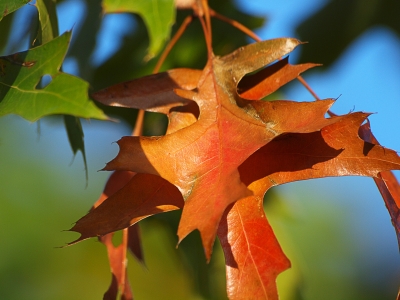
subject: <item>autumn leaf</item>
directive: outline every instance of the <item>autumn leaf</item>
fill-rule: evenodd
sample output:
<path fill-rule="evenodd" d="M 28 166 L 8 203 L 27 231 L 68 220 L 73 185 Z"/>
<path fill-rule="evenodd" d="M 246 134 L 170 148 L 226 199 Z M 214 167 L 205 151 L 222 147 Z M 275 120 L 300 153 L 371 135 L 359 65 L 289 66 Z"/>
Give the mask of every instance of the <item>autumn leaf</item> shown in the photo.
<path fill-rule="evenodd" d="M 132 178 L 132 177 L 136 175 L 134 172 L 124 171 L 116 171 L 111 174 L 107 181 L 103 191 L 99 198 L 97 200 L 94 204 L 90 212 L 91 212 L 97 208 L 98 206 L 102 205 L 104 201 L 108 200 L 109 198 L 115 194 L 120 190 L 125 187 Z M 142 255 L 140 252 L 138 258 L 142 260 Z"/>
<path fill-rule="evenodd" d="M 71 35 L 71 32 L 67 32 L 61 36 L 52 40 L 45 44 L 26 51 L 7 56 L 0 57 L 0 116 L 11 114 L 17 114 L 30 121 L 35 121 L 46 115 L 55 114 L 66 114 L 85 118 L 108 119 L 101 110 L 89 99 L 87 94 L 88 84 L 82 80 L 71 75 L 60 72 L 59 69 L 67 50 Z M 51 82 L 43 88 L 38 87 L 38 85 L 44 75 L 50 75 L 52 78 Z"/>
<path fill-rule="evenodd" d="M 361 139 L 357 134 L 361 124 L 369 114 L 354 113 L 342 117 L 335 123 L 326 126 L 321 131 L 297 134 L 293 133 L 284 135 L 275 139 L 250 156 L 239 168 L 241 178 L 256 195 L 238 201 L 222 218 L 218 233 L 225 254 L 227 273 L 227 291 L 230 299 L 245 299 L 247 295 L 256 295 L 254 299 L 278 299 L 275 284 L 276 276 L 290 266 L 282 252 L 264 216 L 262 209 L 254 208 L 257 204 L 261 206 L 263 196 L 267 190 L 273 186 L 294 181 L 331 176 L 340 176 L 353 175 L 374 177 L 380 185 L 385 185 L 385 189 L 380 188 L 387 203 L 395 228 L 398 233 L 398 206 L 395 204 L 399 194 L 398 187 L 390 172 L 377 173 L 382 170 L 400 169 L 400 159 L 396 152 L 368 142 Z M 261 241 L 268 239 L 272 241 L 263 245 Z M 258 222 L 264 222 L 266 227 L 261 226 Z M 387 181 L 382 180 L 382 176 L 387 179 Z M 271 257 L 268 253 L 274 253 Z"/>
<path fill-rule="evenodd" d="M 182 197 L 176 188 L 161 178 L 152 175 L 144 174 L 136 174 L 132 172 L 122 171 L 116 171 L 110 177 L 102 194 L 95 204 L 92 210 L 85 216 L 79 220 L 70 231 L 76 231 L 81 233 L 81 237 L 77 240 L 68 244 L 70 245 L 80 241 L 88 237 L 98 236 L 100 241 L 106 246 L 108 255 L 112 278 L 109 288 L 104 295 L 104 299 L 113 300 L 117 299 L 117 295 L 121 292 L 121 299 L 133 299 L 131 288 L 129 284 L 127 269 L 127 248 L 143 264 L 144 260 L 141 244 L 138 221 L 148 216 L 153 214 L 177 209 L 183 205 Z M 115 228 L 123 229 L 123 241 L 118 245 L 114 245 L 112 238 L 114 234 Z M 114 226 L 112 230 L 109 229 L 109 225 Z M 121 211 L 125 211 L 124 216 L 121 215 Z M 168 206 L 168 200 L 172 203 Z M 106 215 L 101 214 L 105 211 Z"/>
<path fill-rule="evenodd" d="M 358 134 L 360 126 L 366 119 L 369 114 L 358 112 L 339 117 L 337 122 L 330 124 L 315 132 L 298 134 L 294 133 L 283 135 L 260 149 L 247 159 L 239 168 L 240 175 L 244 183 L 257 195 L 263 196 L 268 189 L 273 186 L 290 182 L 315 178 L 339 176 L 362 176 L 377 177 L 379 172 L 389 170 L 400 169 L 400 158 L 395 151 L 368 142 L 361 139 Z"/>
<path fill-rule="evenodd" d="M 70 244 L 92 237 L 101 236 L 127 227 L 147 216 L 165 211 L 173 210 L 183 207 L 183 198 L 177 189 L 166 181 L 156 176 L 147 174 L 137 174 L 130 172 L 116 172 L 110 178 L 98 207 L 76 222 L 75 226 L 70 229 L 81 234 L 80 238 Z M 130 82 L 119 84 L 96 93 L 92 96 L 103 104 L 127 107 L 144 106 L 147 110 L 170 114 L 170 122 L 167 133 L 172 133 L 195 122 L 198 115 L 198 107 L 191 101 L 177 97 L 173 91 L 176 88 L 194 89 L 202 71 L 186 69 L 177 69 L 162 73 L 148 76 Z M 180 112 L 179 105 L 184 105 L 184 111 Z M 121 217 L 121 211 L 125 216 Z"/>
<path fill-rule="evenodd" d="M 141 246 L 141 241 L 139 235 L 139 228 L 137 224 L 124 230 L 122 242 L 118 245 L 114 245 L 113 240 L 114 232 L 99 237 L 100 242 L 106 245 L 112 277 L 110 285 L 108 289 L 105 293 L 103 299 L 112 300 L 117 299 L 117 295 L 121 292 L 121 299 L 133 299 L 133 295 L 131 289 L 128 278 L 127 267 L 127 260 L 126 256 L 128 248 L 139 261 L 143 262 L 143 254 Z M 114 172 L 108 180 L 103 192 L 92 208 L 91 212 L 121 189 L 131 180 L 135 173 L 131 172 Z"/>
<path fill-rule="evenodd" d="M 263 197 L 255 196 L 250 196 L 236 202 L 227 209 L 222 219 L 218 229 L 218 235 L 224 252 L 226 264 L 227 290 L 229 299 L 248 299 L 250 294 L 253 299 L 278 299 L 276 283 L 276 278 L 278 274 L 290 267 L 290 262 L 284 254 L 266 218 L 263 208 Z"/>
<path fill-rule="evenodd" d="M 90 237 L 102 236 L 115 231 L 126 228 L 149 216 L 167 211 L 175 210 L 181 208 L 183 205 L 182 197 L 176 188 L 160 177 L 148 174 L 136 174 L 119 190 L 112 194 L 102 203 L 88 214 L 76 222 L 76 224 L 69 230 L 78 232 L 82 235 L 75 241 L 68 244 L 73 244 Z"/>
<path fill-rule="evenodd" d="M 394 174 L 390 171 L 379 172 L 378 176 L 374 180 L 381 194 L 387 208 L 389 212 L 393 226 L 394 226 L 400 250 L 400 185 L 397 179 Z"/>
<path fill-rule="evenodd" d="M 377 177 L 381 171 L 400 168 L 400 158 L 395 152 L 361 139 L 358 134 L 360 126 L 369 115 L 365 113 L 353 113 L 342 116 L 325 117 L 334 100 L 323 100 L 314 102 L 274 101 L 259 101 L 315 64 L 290 65 L 287 58 L 280 59 L 301 43 L 293 39 L 276 39 L 246 46 L 226 56 L 210 58 L 204 70 L 177 69 L 119 84 L 94 94 L 93 98 L 107 105 L 137 108 L 166 114 L 169 119 L 167 135 L 157 137 L 124 137 L 118 141 L 120 152 L 104 169 L 136 172 L 129 182 L 97 208 L 77 222 L 71 230 L 81 233 L 81 237 L 74 242 L 93 236 L 100 236 L 129 226 L 150 215 L 183 207 L 178 233 L 179 241 L 196 228 L 200 232 L 207 260 L 217 233 L 226 256 L 228 294 L 231 299 L 244 299 L 250 294 L 259 299 L 277 299 L 276 276 L 290 265 L 278 244 L 262 210 L 262 199 L 266 191 L 273 186 L 289 182 L 321 177 L 354 175 Z M 166 192 L 159 193 L 161 185 Z M 261 69 L 256 73 L 245 75 Z"/>
<path fill-rule="evenodd" d="M 112 241 L 112 234 L 108 234 L 100 238 L 101 242 L 106 246 L 109 259 L 112 277 L 111 283 L 108 289 L 104 295 L 103 299 L 108 300 L 116 300 L 120 290 L 122 295 L 121 299 L 132 300 L 133 296 L 129 282 L 128 277 L 126 266 L 127 266 L 126 249 L 125 245 L 122 243 L 115 247 Z"/>
<path fill-rule="evenodd" d="M 294 49 L 300 43 L 293 39 L 276 39 L 246 46 L 224 57 L 215 57 L 209 61 L 200 78 L 196 90 L 189 90 L 190 84 L 174 91 L 180 98 L 173 95 L 162 100 L 170 103 L 154 102 L 152 95 L 147 103 L 133 98 L 129 100 L 124 91 L 121 96 L 115 90 L 121 90 L 121 84 L 92 96 L 104 104 L 108 91 L 109 104 L 127 106 L 127 99 L 131 107 L 167 113 L 173 106 L 185 104 L 188 98 L 198 104 L 200 112 L 196 122 L 174 133 L 161 137 L 124 137 L 118 143 L 121 149 L 117 157 L 105 166 L 105 170 L 126 170 L 157 175 L 169 181 L 179 189 L 185 199 L 185 203 L 178 233 L 180 241 L 195 228 L 200 230 L 207 259 L 211 254 L 211 247 L 214 241 L 218 224 L 225 209 L 230 204 L 253 193 L 241 182 L 237 167 L 242 163 L 254 152 L 280 134 L 287 131 L 308 132 L 331 122 L 323 117 L 333 101 L 323 101 L 324 108 L 318 103 L 300 103 L 289 101 L 257 103 L 256 107 L 250 102 L 239 97 L 236 92 L 238 83 L 246 74 L 259 69 L 273 62 Z M 280 112 L 294 112 L 289 122 L 281 122 Z M 298 119 L 298 110 L 310 112 L 308 116 L 316 118 Z M 160 73 L 161 82 L 171 82 L 168 73 Z M 149 78 L 145 78 L 129 84 L 138 86 Z M 155 85 L 147 87 L 155 90 Z"/>
<path fill-rule="evenodd" d="M 289 58 L 288 56 L 272 65 L 254 74 L 245 77 L 238 83 L 238 92 L 242 98 L 249 100 L 260 100 L 266 96 L 274 92 L 284 85 L 297 77 L 301 73 L 311 68 L 320 65 L 308 63 L 309 64 L 291 65 L 289 62 Z"/>
<path fill-rule="evenodd" d="M 107 182 L 103 192 L 99 199 L 94 205 L 93 210 L 116 193 L 120 190 L 125 187 L 135 174 L 135 173 L 127 171 L 117 172 L 112 173 Z M 141 246 L 139 227 L 137 226 L 131 226 L 128 231 L 128 248 L 137 260 L 143 263 L 144 259 L 143 252 Z"/>
<path fill-rule="evenodd" d="M 400 185 L 397 179 L 394 174 L 390 171 L 385 171 L 379 173 L 374 179 L 375 183 L 377 186 L 380 192 L 391 217 L 391 220 L 396 232 L 399 248 L 400 250 Z M 367 122 L 361 126 L 359 130 L 360 137 L 364 140 L 370 143 L 379 145 L 379 143 L 375 137 L 372 133 L 369 122 Z"/>
<path fill-rule="evenodd" d="M 179 89 L 191 90 L 195 88 L 201 74 L 199 70 L 183 69 L 175 69 L 165 72 L 147 76 L 134 80 L 115 85 L 95 93 L 92 96 L 95 100 L 105 105 L 132 108 L 138 108 L 153 112 L 168 114 L 171 108 L 189 104 L 191 101 L 181 98 L 174 93 L 174 89 L 181 88 Z"/>

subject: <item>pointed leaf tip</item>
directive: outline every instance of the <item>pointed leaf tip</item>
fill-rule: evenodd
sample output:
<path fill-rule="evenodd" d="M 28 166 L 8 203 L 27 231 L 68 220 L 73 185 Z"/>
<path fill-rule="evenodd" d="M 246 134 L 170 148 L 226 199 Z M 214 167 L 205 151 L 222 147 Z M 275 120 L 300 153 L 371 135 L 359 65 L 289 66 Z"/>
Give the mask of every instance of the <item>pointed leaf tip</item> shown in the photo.
<path fill-rule="evenodd" d="M 294 38 L 279 38 L 255 43 L 242 47 L 228 55 L 219 58 L 222 64 L 224 69 L 229 69 L 235 82 L 238 82 L 247 74 L 257 70 L 275 61 L 280 59 L 295 49 L 301 42 Z"/>
<path fill-rule="evenodd" d="M 81 237 L 69 244 L 74 244 L 90 237 L 94 237 L 103 236 L 109 233 L 126 228 L 149 216 L 160 213 L 180 209 L 183 205 L 183 199 L 177 188 L 158 176 L 147 174 L 137 174 L 128 178 L 128 182 L 121 188 L 116 190 L 117 181 L 113 187 L 109 187 L 113 193 L 109 196 L 105 195 L 101 196 L 105 200 L 99 205 L 79 220 L 76 223 L 70 230 L 80 233 Z"/>
<path fill-rule="evenodd" d="M 297 78 L 301 73 L 319 65 L 310 63 L 297 65 L 291 65 L 289 62 L 289 58 L 288 56 L 283 59 L 262 69 L 254 74 L 245 76 L 237 85 L 237 91 L 241 98 L 248 100 L 260 100 L 274 92 L 289 82 Z"/>
<path fill-rule="evenodd" d="M 99 91 L 91 95 L 93 99 L 105 105 L 111 106 L 141 109 L 148 111 L 157 112 L 168 114 L 172 107 L 187 105 L 192 101 L 180 97 L 173 91 L 176 89 L 191 90 L 195 88 L 202 72 L 200 70 L 180 68 L 182 69 L 174 69 L 164 72 L 150 75 L 122 83 L 114 85 Z"/>

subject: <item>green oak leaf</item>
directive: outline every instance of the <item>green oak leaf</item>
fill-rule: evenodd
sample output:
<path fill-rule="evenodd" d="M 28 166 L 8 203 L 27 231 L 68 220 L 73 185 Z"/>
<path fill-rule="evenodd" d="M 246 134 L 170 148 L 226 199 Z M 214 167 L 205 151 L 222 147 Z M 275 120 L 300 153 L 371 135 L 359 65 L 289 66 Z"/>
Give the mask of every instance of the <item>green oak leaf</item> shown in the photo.
<path fill-rule="evenodd" d="M 0 24 L 0 37 L 1 35 L 0 42 L 0 53 L 4 53 L 4 50 L 8 43 L 10 37 L 12 33 L 11 32 L 11 28 L 13 21 L 13 15 L 3 19 L 2 20 Z"/>
<path fill-rule="evenodd" d="M 58 36 L 58 22 L 55 3 L 53 0 L 37 0 L 35 5 L 38 11 L 40 25 L 35 43 L 38 46 L 45 43 L 49 42 L 53 39 Z M 80 119 L 76 117 L 68 115 L 64 115 L 64 122 L 69 142 L 74 155 L 76 155 L 78 151 L 81 151 L 85 168 L 86 182 L 88 181 L 88 172 L 86 156 L 84 144 L 84 135 Z"/>
<path fill-rule="evenodd" d="M 1 0 L 0 3 L 0 20 L 1 22 L 2 18 L 21 7 L 31 1 L 29 0 Z"/>
<path fill-rule="evenodd" d="M 106 13 L 113 13 L 130 12 L 139 14 L 143 19 L 148 29 L 150 42 L 147 58 L 151 58 L 158 54 L 165 42 L 170 37 L 171 28 L 175 21 L 175 11 L 174 0 L 134 0 L 136 1 L 128 0 L 103 0 L 103 8 Z"/>
<path fill-rule="evenodd" d="M 79 118 L 68 115 L 64 115 L 64 122 L 67 133 L 68 139 L 74 155 L 79 151 L 81 151 L 85 168 L 86 182 L 87 184 L 88 180 L 88 172 L 86 156 L 85 152 L 84 139 L 84 135 L 81 123 Z"/>
<path fill-rule="evenodd" d="M 107 119 L 107 117 L 88 97 L 88 83 L 74 76 L 59 71 L 67 50 L 72 32 L 67 32 L 61 36 L 54 39 L 47 43 L 27 51 L 17 53 L 12 55 L 0 57 L 0 116 L 11 114 L 17 114 L 30 121 L 35 121 L 44 116 L 52 114 L 66 114 L 78 117 L 86 118 Z M 48 85 L 43 88 L 38 87 L 41 80 L 44 75 L 50 75 L 52 79 Z"/>

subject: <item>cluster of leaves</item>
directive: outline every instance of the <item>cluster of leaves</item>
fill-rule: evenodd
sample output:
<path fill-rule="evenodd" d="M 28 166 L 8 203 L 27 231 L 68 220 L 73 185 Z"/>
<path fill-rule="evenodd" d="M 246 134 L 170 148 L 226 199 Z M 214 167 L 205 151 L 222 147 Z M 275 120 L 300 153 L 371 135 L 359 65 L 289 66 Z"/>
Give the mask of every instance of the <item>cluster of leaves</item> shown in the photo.
<path fill-rule="evenodd" d="M 95 93 L 91 96 L 102 105 L 130 108 L 165 114 L 168 118 L 166 135 L 151 137 L 140 136 L 140 130 L 118 141 L 120 152 L 103 170 L 115 171 L 107 182 L 105 190 L 90 212 L 76 223 L 71 230 L 81 233 L 80 238 L 70 244 L 92 237 L 98 237 L 107 247 L 113 278 L 104 299 L 116 299 L 119 293 L 122 299 L 132 299 L 133 295 L 127 278 L 126 257 L 128 249 L 139 259 L 143 260 L 137 222 L 149 216 L 182 208 L 182 214 L 178 229 L 179 243 L 196 228 L 200 233 L 205 256 L 210 261 L 214 240 L 219 238 L 225 255 L 228 298 L 234 299 L 278 299 L 276 277 L 291 265 L 283 252 L 265 215 L 262 204 L 264 195 L 271 187 L 290 182 L 332 176 L 372 176 L 382 194 L 400 241 L 400 188 L 392 173 L 386 170 L 400 169 L 400 157 L 393 151 L 380 146 L 371 133 L 366 113 L 356 112 L 341 116 L 335 115 L 328 110 L 335 103 L 332 99 L 304 102 L 281 100 L 270 102 L 263 99 L 316 64 L 291 65 L 287 55 L 302 43 L 296 39 L 284 38 L 257 42 L 240 48 L 227 55 L 216 57 L 212 42 L 211 16 L 215 16 L 247 32 L 247 28 L 217 13 L 209 7 L 207 1 L 177 1 L 176 6 L 193 9 L 194 15 L 185 19 L 176 36 L 195 18 L 199 19 L 204 31 L 208 54 L 204 69 L 177 68 L 118 84 Z M 79 117 L 103 119 L 108 118 L 87 96 L 87 84 L 82 80 L 59 71 L 68 47 L 70 32 L 58 37 L 54 5 L 50 0 L 37 0 L 35 5 L 39 13 L 40 28 L 34 42 L 36 47 L 28 51 L 0 57 L 0 115 L 14 113 L 33 121 L 50 114 L 64 114 L 73 149 L 84 151 Z M 140 14 L 148 27 L 151 42 L 148 53 L 149 58 L 156 55 L 169 35 L 169 29 L 175 17 L 175 1 L 125 2 L 103 1 L 105 12 L 127 11 Z M 21 6 L 24 2 L 7 1 L 0 9 L 5 15 Z M 123 229 L 122 243 L 116 247 L 112 241 L 113 232 Z M 46 75 L 53 77 L 50 83 L 42 88 L 41 80 Z M 161 25 L 153 11 L 165 11 Z"/>
<path fill-rule="evenodd" d="M 58 37 L 58 25 L 54 2 L 50 1 L 38 0 L 35 4 L 38 11 L 40 25 L 32 43 L 37 46 L 30 50 L 0 57 L 0 116 L 11 114 L 17 114 L 30 121 L 36 121 L 45 116 L 55 114 L 63 114 L 66 128 L 73 152 L 82 151 L 86 168 L 86 160 L 83 139 L 83 133 L 79 117 L 106 120 L 106 115 L 88 98 L 88 83 L 83 80 L 59 71 L 67 51 L 71 37 L 71 31 Z M 0 5 L 0 19 L 30 1 L 3 1 Z M 42 86 L 47 75 L 51 77 L 51 81 L 48 85 Z"/>

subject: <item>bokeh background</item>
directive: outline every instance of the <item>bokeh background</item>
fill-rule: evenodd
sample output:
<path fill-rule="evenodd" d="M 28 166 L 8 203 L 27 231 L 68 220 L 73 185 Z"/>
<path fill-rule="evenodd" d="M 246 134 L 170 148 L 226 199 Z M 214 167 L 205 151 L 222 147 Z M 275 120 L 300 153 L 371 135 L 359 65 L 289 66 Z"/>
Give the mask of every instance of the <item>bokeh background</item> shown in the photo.
<path fill-rule="evenodd" d="M 67 248 L 58 248 L 77 237 L 76 233 L 67 232 L 74 222 L 86 213 L 100 194 L 109 174 L 97 171 L 117 154 L 118 148 L 115 143 L 122 135 L 130 135 L 136 112 L 110 108 L 106 111 L 120 122 L 83 121 L 89 178 L 86 183 L 82 154 L 73 156 L 61 117 L 47 117 L 34 124 L 12 115 L 0 118 L 0 298 L 7 299 L 101 299 L 111 278 L 105 249 L 95 238 Z M 400 281 L 400 262 L 396 237 L 388 213 L 371 178 L 346 177 L 322 179 L 293 183 L 272 189 L 266 196 L 265 209 L 285 252 L 292 261 L 292 268 L 277 277 L 282 300 L 357 299 L 395 299 Z M 309 42 L 291 54 L 291 62 L 315 62 L 325 64 L 320 69 L 307 72 L 304 77 L 321 98 L 338 98 L 332 111 L 341 114 L 356 110 L 376 113 L 370 117 L 373 132 L 383 146 L 400 151 L 399 127 L 400 89 L 400 23 L 396 18 L 400 12 L 398 0 L 358 0 L 209 1 L 215 10 L 252 28 L 264 39 L 286 36 L 296 37 Z M 148 43 L 147 34 L 142 20 L 131 14 L 113 14 L 102 16 L 100 0 L 57 0 L 60 33 L 73 29 L 73 39 L 63 67 L 64 71 L 81 77 L 90 82 L 91 91 L 150 73 L 157 59 L 144 62 Z M 141 226 L 146 266 L 130 258 L 129 265 L 130 280 L 137 299 L 225 299 L 225 272 L 222 252 L 217 241 L 211 264 L 206 264 L 197 233 L 193 233 L 175 250 L 179 211 L 144 219 Z M 28 49 L 36 28 L 37 16 L 35 7 L 28 5 L 0 21 L 0 56 Z M 193 23 L 170 55 L 163 68 L 182 67 L 203 67 L 205 62 L 205 47 L 199 24 Z M 217 19 L 214 23 L 215 53 L 223 54 L 252 41 Z M 312 96 L 296 81 L 278 92 L 277 97 L 302 101 L 313 101 Z M 147 114 L 145 134 L 156 135 L 163 132 L 166 121 L 163 116 Z M 178 25 L 189 12 L 180 12 L 177 17 Z"/>

